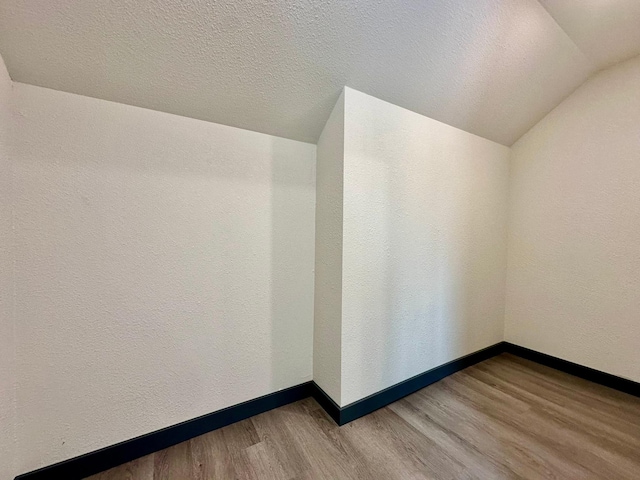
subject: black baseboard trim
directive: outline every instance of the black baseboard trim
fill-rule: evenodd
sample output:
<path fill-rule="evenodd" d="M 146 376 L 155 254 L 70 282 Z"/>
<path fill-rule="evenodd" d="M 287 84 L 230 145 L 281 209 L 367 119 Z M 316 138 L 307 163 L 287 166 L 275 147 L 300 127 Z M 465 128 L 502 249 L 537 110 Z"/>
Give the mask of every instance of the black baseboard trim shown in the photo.
<path fill-rule="evenodd" d="M 242 420 L 311 396 L 313 392 L 312 382 L 305 383 L 273 393 L 190 420 L 101 449 L 59 463 L 17 476 L 15 480 L 47 480 L 52 479 L 79 480 L 163 449 Z"/>
<path fill-rule="evenodd" d="M 341 420 L 341 409 L 329 395 L 320 387 L 314 382 L 312 382 L 312 396 L 316 401 L 335 422 L 338 426 L 342 425 Z"/>
<path fill-rule="evenodd" d="M 504 341 L 464 356 L 432 369 L 343 407 L 340 416 L 340 426 L 345 424 L 381 408 L 457 372 L 471 366 L 500 354 L 504 352 Z"/>
<path fill-rule="evenodd" d="M 330 417 L 340 426 L 373 412 L 463 369 L 503 353 L 508 353 L 555 369 L 640 398 L 640 383 L 587 367 L 507 342 L 501 342 L 447 363 L 380 391 L 341 408 L 314 382 L 312 386 L 314 398 L 325 410 Z"/>
<path fill-rule="evenodd" d="M 504 341 L 496 344 L 457 359 L 401 382 L 343 407 L 339 407 L 315 382 L 313 396 L 335 422 L 341 426 L 375 411 L 463 369 L 500 354 L 504 352 Z"/>
<path fill-rule="evenodd" d="M 231 424 L 308 397 L 312 396 L 334 421 L 341 426 L 381 408 L 461 370 L 505 352 L 635 396 L 640 398 L 640 383 L 603 372 L 507 342 L 501 342 L 449 362 L 343 407 L 339 407 L 315 382 L 311 381 L 172 426 L 46 467 L 18 476 L 14 480 L 47 480 L 52 479 L 79 480 Z"/>
<path fill-rule="evenodd" d="M 555 369 L 584 379 L 640 398 L 640 383 L 594 369 L 533 350 L 504 341 L 504 351 L 511 354 Z"/>

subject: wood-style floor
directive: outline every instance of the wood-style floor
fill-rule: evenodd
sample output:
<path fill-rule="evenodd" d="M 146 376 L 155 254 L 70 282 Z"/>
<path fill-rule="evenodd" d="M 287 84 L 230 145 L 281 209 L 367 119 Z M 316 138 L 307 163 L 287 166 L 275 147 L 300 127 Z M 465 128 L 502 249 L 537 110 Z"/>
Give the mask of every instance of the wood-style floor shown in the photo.
<path fill-rule="evenodd" d="M 300 401 L 210 433 L 95 476 L 91 480 L 137 479 L 141 480 L 180 479 L 482 479 L 524 478 L 589 479 L 640 479 L 640 399 L 621 393 L 510 355 L 504 354 L 457 373 L 391 405 L 342 427 L 337 427 L 312 398 Z"/>

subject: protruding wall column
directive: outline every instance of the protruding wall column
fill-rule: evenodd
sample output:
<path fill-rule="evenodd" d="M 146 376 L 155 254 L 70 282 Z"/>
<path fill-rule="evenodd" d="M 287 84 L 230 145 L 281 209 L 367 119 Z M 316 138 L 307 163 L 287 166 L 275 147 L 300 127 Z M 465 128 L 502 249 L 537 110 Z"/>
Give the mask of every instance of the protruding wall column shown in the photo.
<path fill-rule="evenodd" d="M 506 263 L 506 213 L 509 148 L 348 88 L 346 88 L 323 131 L 317 150 L 317 180 L 314 379 L 340 406 L 345 406 L 423 372 L 503 340 L 504 294 Z"/>

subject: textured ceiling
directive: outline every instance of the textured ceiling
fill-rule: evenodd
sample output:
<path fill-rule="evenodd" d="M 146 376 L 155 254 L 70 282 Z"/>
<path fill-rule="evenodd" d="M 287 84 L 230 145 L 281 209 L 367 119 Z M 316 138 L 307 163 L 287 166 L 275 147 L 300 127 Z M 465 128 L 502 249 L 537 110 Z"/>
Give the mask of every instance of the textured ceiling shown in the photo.
<path fill-rule="evenodd" d="M 640 0 L 539 0 L 542 4 L 585 54 L 601 69 L 640 54 Z"/>
<path fill-rule="evenodd" d="M 305 0 L 217 0 L 0 0 L 0 49 L 13 80 L 226 124 L 315 143 L 344 84 L 369 94 L 509 146 L 583 81 L 596 68 L 629 54 L 639 43 L 636 29 L 628 28 L 630 39 L 617 40 L 616 24 L 628 24 L 624 9 L 637 13 L 640 0 L 544 0 L 544 7 L 536 0 Z M 598 24 L 596 8 L 609 3 L 620 3 L 606 26 Z M 610 47 L 595 44 L 591 34 L 605 38 Z M 572 40 L 548 12 L 576 38 Z M 588 3 L 589 14 L 581 10 Z"/>

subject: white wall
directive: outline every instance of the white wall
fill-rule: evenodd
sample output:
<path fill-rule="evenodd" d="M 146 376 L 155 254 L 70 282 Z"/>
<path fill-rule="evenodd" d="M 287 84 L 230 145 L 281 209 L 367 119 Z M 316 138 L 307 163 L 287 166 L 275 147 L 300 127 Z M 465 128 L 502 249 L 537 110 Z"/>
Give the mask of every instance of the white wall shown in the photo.
<path fill-rule="evenodd" d="M 317 207 L 314 226 L 316 148 L 312 145 L 142 109 L 11 82 L 0 64 L 0 425 L 0 479 L 31 470 L 311 379 L 343 406 L 451 360 L 506 339 L 517 344 L 639 381 L 640 235 L 640 91 L 640 57 L 596 76 L 556 109 L 514 146 L 510 178 L 508 148 L 347 88 L 336 105 L 318 144 Z M 505 309 L 508 183 L 511 179 L 507 296 Z"/>
<path fill-rule="evenodd" d="M 15 436 L 15 382 L 16 378 L 13 306 L 13 252 L 11 247 L 13 242 L 12 229 L 12 191 L 10 153 L 10 138 L 12 123 L 12 83 L 0 55 L 0 479 L 14 478 Z"/>
<path fill-rule="evenodd" d="M 603 72 L 591 79 L 560 105 L 513 146 L 511 181 L 508 257 L 508 279 L 505 336 L 508 341 L 606 372 L 640 381 L 640 91 L 640 56 Z"/>
<path fill-rule="evenodd" d="M 315 382 L 332 398 L 339 404 L 341 393 L 342 268 L 343 202 L 344 116 L 344 91 L 336 104 L 323 130 L 317 146 L 316 209 L 315 293 L 313 374 Z"/>
<path fill-rule="evenodd" d="M 342 379 L 341 404 L 345 405 L 451 360 L 503 340 L 504 292 L 506 269 L 506 207 L 508 183 L 508 148 L 350 89 L 346 89 L 345 105 L 344 177 L 343 297 L 342 302 Z"/>
<path fill-rule="evenodd" d="M 16 304 L 16 334 L 19 345 L 18 426 L 19 472 L 24 472 L 312 379 L 315 146 L 176 116 L 15 83 L 17 148 L 15 166 Z"/>

